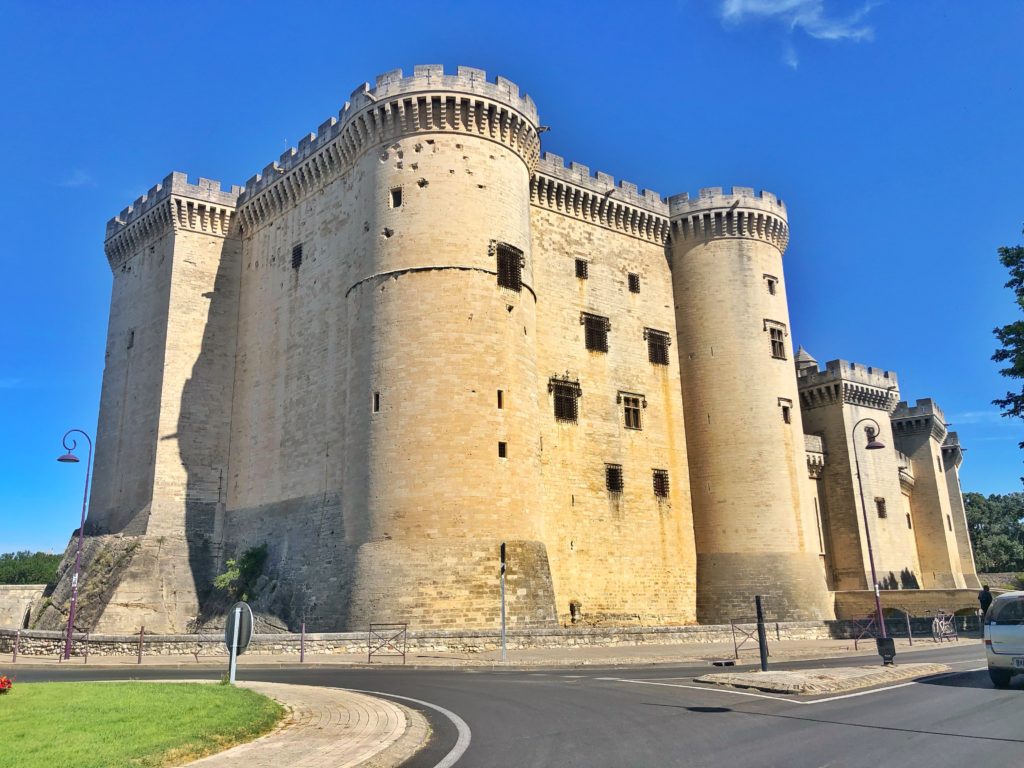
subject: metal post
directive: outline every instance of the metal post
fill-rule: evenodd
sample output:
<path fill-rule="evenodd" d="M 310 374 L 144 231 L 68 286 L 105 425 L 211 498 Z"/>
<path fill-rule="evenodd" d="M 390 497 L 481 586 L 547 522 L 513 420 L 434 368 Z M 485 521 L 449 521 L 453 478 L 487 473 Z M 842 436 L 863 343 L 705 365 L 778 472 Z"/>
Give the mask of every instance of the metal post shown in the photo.
<path fill-rule="evenodd" d="M 872 580 L 874 588 L 876 609 L 882 638 L 887 638 L 887 632 L 880 602 L 880 594 L 873 554 L 867 509 L 865 504 L 863 484 L 859 462 L 856 431 L 858 426 L 865 421 L 871 421 L 875 426 L 875 435 L 879 430 L 878 423 L 869 417 L 860 420 L 854 425 L 852 437 L 856 471 L 863 517 L 865 537 L 868 554 Z"/>
<path fill-rule="evenodd" d="M 500 549 L 501 568 L 500 573 L 501 599 L 501 660 L 504 664 L 507 660 L 506 627 L 505 585 L 506 561 L 506 544 L 502 541 Z"/>
<path fill-rule="evenodd" d="M 84 663 L 87 664 L 89 656 L 89 633 L 86 633 L 85 638 L 85 644 Z"/>
<path fill-rule="evenodd" d="M 238 644 L 240 619 L 241 615 L 241 606 L 236 606 L 234 612 L 234 623 L 232 637 L 232 643 L 230 653 L 229 683 L 234 686 L 236 675 L 237 648 Z"/>
<path fill-rule="evenodd" d="M 16 663 L 19 650 L 20 642 L 20 628 L 16 633 L 14 647 L 13 652 L 12 663 Z"/>
<path fill-rule="evenodd" d="M 909 641 L 909 645 L 912 646 L 913 644 L 912 630 L 910 618 L 908 611 L 904 611 L 907 631 Z"/>
<path fill-rule="evenodd" d="M 144 631 L 144 625 L 140 627 L 140 634 L 137 657 L 137 664 L 141 665 L 142 661 L 143 653 Z"/>
<path fill-rule="evenodd" d="M 305 629 L 305 622 L 303 621 L 301 625 L 300 634 L 300 663 L 304 663 L 304 651 Z"/>
<path fill-rule="evenodd" d="M 58 459 L 58 461 L 74 463 L 79 460 L 71 453 L 77 444 L 73 438 L 69 447 L 67 438 L 72 434 L 77 432 L 86 438 L 89 448 L 80 523 L 78 534 L 76 558 L 72 579 L 72 589 L 63 659 L 70 659 L 73 628 L 77 605 L 79 576 L 81 563 L 83 538 L 88 496 L 91 467 L 92 441 L 88 434 L 79 429 L 73 429 L 66 432 L 61 442 L 68 453 Z"/>
<path fill-rule="evenodd" d="M 762 673 L 768 670 L 767 640 L 761 596 L 757 595 L 755 599 L 757 628 L 757 632 L 760 656 L 760 665 Z"/>

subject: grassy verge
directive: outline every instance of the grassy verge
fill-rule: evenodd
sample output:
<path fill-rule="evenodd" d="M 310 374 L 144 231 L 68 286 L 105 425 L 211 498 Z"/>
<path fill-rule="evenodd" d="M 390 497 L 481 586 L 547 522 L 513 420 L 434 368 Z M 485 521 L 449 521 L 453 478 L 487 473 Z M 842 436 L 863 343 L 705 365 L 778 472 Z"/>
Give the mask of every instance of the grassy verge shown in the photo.
<path fill-rule="evenodd" d="M 270 730 L 284 714 L 279 704 L 250 690 L 207 684 L 107 683 L 16 683 L 10 693 L 0 696 L 0 767 L 37 768 L 100 768 L 172 766 L 248 741 Z"/>

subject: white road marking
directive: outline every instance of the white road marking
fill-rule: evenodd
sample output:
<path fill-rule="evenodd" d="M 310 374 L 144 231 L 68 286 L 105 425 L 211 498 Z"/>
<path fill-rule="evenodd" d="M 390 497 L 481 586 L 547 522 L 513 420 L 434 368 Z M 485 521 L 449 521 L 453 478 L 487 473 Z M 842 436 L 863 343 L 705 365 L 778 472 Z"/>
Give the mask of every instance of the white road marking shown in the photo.
<path fill-rule="evenodd" d="M 345 689 L 361 693 L 398 699 L 413 702 L 427 707 L 439 712 L 448 718 L 456 727 L 458 734 L 457 743 L 442 760 L 436 764 L 433 768 L 450 768 L 455 765 L 469 747 L 471 740 L 471 730 L 466 722 L 454 712 L 432 703 L 410 697 L 384 692 L 353 689 Z"/>
<path fill-rule="evenodd" d="M 619 678 L 596 678 L 594 679 L 643 685 L 652 685 L 720 693 L 780 701 L 800 705 L 814 705 L 885 692 L 918 684 L 917 680 L 876 688 L 807 701 L 781 696 L 724 688 L 715 687 L 708 685 L 688 685 L 676 683 L 659 682 L 654 680 L 635 680 Z M 939 679 L 955 675 L 985 670 L 988 666 L 969 669 L 962 672 L 953 672 L 927 676 L 932 680 Z"/>

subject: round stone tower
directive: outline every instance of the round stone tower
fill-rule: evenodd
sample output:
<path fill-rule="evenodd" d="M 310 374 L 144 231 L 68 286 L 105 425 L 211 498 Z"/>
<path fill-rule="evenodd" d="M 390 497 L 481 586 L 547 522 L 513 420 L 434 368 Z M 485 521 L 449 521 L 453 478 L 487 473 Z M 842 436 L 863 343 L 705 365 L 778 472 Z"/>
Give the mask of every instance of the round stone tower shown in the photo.
<path fill-rule="evenodd" d="M 719 188 L 703 189 L 695 200 L 684 194 L 670 199 L 670 251 L 697 555 L 697 614 L 701 623 L 716 623 L 753 615 L 755 594 L 766 597 L 768 614 L 778 619 L 820 619 L 832 615 L 810 502 L 801 417 L 794 368 L 782 259 L 788 240 L 786 208 L 773 194 L 737 187 L 728 195 Z"/>
<path fill-rule="evenodd" d="M 359 199 L 349 215 L 361 219 L 363 235 L 353 252 L 346 296 L 350 357 L 348 366 L 344 506 L 356 520 L 348 525 L 349 539 L 358 542 L 347 626 L 364 628 L 369 621 L 407 621 L 413 626 L 493 627 L 499 623 L 498 583 L 500 542 L 509 543 L 510 623 L 522 625 L 551 623 L 556 619 L 547 556 L 536 529 L 540 452 L 537 437 L 536 301 L 531 253 L 529 179 L 538 158 L 537 111 L 531 99 L 503 77 L 489 83 L 483 71 L 462 67 L 447 76 L 441 66 L 417 66 L 411 78 L 393 70 L 355 92 L 342 118 L 341 141 L 352 153 L 351 183 Z"/>

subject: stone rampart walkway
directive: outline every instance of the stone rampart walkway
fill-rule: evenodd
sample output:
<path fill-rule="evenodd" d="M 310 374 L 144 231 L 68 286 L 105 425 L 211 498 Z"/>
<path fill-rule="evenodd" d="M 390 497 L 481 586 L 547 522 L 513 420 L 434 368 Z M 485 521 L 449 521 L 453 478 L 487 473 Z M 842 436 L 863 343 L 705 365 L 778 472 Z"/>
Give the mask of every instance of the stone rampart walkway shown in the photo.
<path fill-rule="evenodd" d="M 288 710 L 281 725 L 270 733 L 256 740 L 187 764 L 204 768 L 232 768 L 239 765 L 248 768 L 347 768 L 358 766 L 386 767 L 399 765 L 427 742 L 430 727 L 419 713 L 388 700 L 332 688 L 259 682 L 240 682 L 239 684 L 279 701 Z"/>

